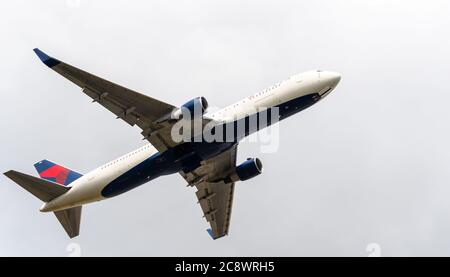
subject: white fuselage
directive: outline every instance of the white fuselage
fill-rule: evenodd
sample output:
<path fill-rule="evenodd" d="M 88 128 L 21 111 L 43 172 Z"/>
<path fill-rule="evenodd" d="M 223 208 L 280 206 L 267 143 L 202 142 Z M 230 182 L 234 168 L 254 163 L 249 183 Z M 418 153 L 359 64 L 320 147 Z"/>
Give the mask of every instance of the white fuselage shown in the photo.
<path fill-rule="evenodd" d="M 215 112 L 207 113 L 204 116 L 220 122 L 229 122 L 240 118 L 250 114 L 254 111 L 263 108 L 268 108 L 273 107 L 312 93 L 317 93 L 321 99 L 334 89 L 340 79 L 340 75 L 332 72 L 312 71 L 292 76 L 292 77 L 258 93 L 243 99 L 235 103 Z M 150 143 L 142 147 L 106 164 L 99 167 L 84 175 L 70 184 L 71 188 L 68 192 L 45 204 L 41 208 L 41 212 L 46 212 L 62 210 L 106 199 L 101 193 L 104 188 L 113 181 L 158 152 Z"/>

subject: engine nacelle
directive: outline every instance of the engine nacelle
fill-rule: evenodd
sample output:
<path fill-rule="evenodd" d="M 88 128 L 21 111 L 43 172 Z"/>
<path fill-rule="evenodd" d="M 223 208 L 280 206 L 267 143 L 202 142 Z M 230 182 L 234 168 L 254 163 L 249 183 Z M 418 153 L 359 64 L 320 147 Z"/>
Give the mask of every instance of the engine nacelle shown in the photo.
<path fill-rule="evenodd" d="M 191 119 L 193 119 L 203 115 L 206 111 L 208 107 L 208 103 L 206 99 L 203 97 L 198 97 L 193 99 L 181 106 L 181 108 L 178 108 L 172 112 L 171 117 L 173 119 L 179 119 L 183 117 L 183 113 L 189 112 L 190 118 Z"/>
<path fill-rule="evenodd" d="M 236 167 L 235 174 L 233 174 L 232 179 L 234 181 L 240 180 L 241 181 L 245 181 L 252 178 L 257 176 L 262 173 L 263 168 L 262 163 L 259 158 L 250 158 L 238 166 Z"/>

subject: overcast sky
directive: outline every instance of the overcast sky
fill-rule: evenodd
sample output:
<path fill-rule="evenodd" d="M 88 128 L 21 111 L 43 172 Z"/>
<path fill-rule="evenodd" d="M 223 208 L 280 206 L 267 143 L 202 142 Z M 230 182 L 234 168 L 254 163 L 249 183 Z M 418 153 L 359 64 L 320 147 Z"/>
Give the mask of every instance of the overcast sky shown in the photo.
<path fill-rule="evenodd" d="M 276 153 L 262 154 L 257 143 L 242 143 L 239 148 L 238 163 L 248 157 L 260 157 L 264 165 L 263 175 L 236 185 L 230 236 L 213 241 L 205 231 L 208 227 L 194 193 L 178 175 L 159 178 L 119 197 L 83 207 L 80 236 L 71 241 L 53 214 L 39 213 L 40 201 L 4 176 L 0 175 L 0 255 L 66 256 L 69 242 L 79 243 L 82 256 L 108 255 L 183 256 L 344 256 L 368 256 L 367 246 L 372 243 L 379 246 L 383 256 L 414 255 L 450 255 L 450 123 L 450 35 L 449 1 L 374 0 L 286 1 L 119 1 L 55 0 L 51 1 L 3 1 L 0 5 L 0 36 L 1 151 L 0 172 L 12 169 L 35 175 L 33 164 L 44 158 L 52 160 L 84 173 L 144 144 L 137 127 L 131 127 L 97 104 L 93 104 L 77 87 L 40 63 L 31 50 L 38 47 L 55 57 L 100 76 L 166 102 L 179 105 L 197 96 L 205 96 L 212 106 L 225 106 L 297 73 L 313 69 L 333 70 L 342 73 L 341 83 L 331 95 L 313 107 L 280 123 L 280 147 Z"/>

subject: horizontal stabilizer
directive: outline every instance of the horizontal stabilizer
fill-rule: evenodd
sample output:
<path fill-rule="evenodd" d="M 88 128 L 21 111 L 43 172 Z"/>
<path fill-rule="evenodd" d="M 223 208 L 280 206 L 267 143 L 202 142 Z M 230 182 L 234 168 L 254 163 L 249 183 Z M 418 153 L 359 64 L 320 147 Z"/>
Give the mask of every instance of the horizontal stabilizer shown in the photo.
<path fill-rule="evenodd" d="M 29 192 L 44 202 L 48 202 L 58 197 L 67 192 L 70 188 L 42 179 L 19 172 L 11 170 L 3 174 L 15 182 Z"/>
<path fill-rule="evenodd" d="M 63 227 L 70 238 L 71 238 L 75 237 L 79 235 L 80 223 L 82 207 L 81 206 L 73 208 L 54 212 L 55 215 Z"/>

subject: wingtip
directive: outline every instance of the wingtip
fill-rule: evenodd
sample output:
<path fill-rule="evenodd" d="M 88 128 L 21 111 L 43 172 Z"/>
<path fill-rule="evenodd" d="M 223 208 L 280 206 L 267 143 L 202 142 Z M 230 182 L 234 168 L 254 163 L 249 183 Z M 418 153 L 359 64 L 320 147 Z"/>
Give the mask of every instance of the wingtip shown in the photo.
<path fill-rule="evenodd" d="M 3 174 L 8 177 L 13 173 L 13 170 L 9 170 L 3 173 Z"/>
<path fill-rule="evenodd" d="M 18 175 L 19 172 L 18 172 L 14 170 L 9 170 L 3 173 L 3 174 L 10 179 L 14 181 L 14 180 Z"/>
<path fill-rule="evenodd" d="M 227 232 L 216 235 L 215 235 L 214 231 L 210 228 L 208 230 L 207 228 L 207 233 L 210 235 L 213 240 L 216 240 L 225 236 L 229 234 Z"/>
<path fill-rule="evenodd" d="M 49 67 L 52 67 L 57 65 L 61 62 L 49 56 L 38 48 L 34 48 L 33 50 L 38 57 L 43 63 Z"/>
<path fill-rule="evenodd" d="M 212 230 L 212 228 L 211 230 L 210 228 L 206 230 L 207 232 L 213 240 L 217 240 L 216 239 Z"/>
<path fill-rule="evenodd" d="M 35 53 L 39 58 L 42 62 L 44 62 L 52 58 L 49 57 L 49 56 L 38 48 L 34 48 L 33 50 Z"/>

